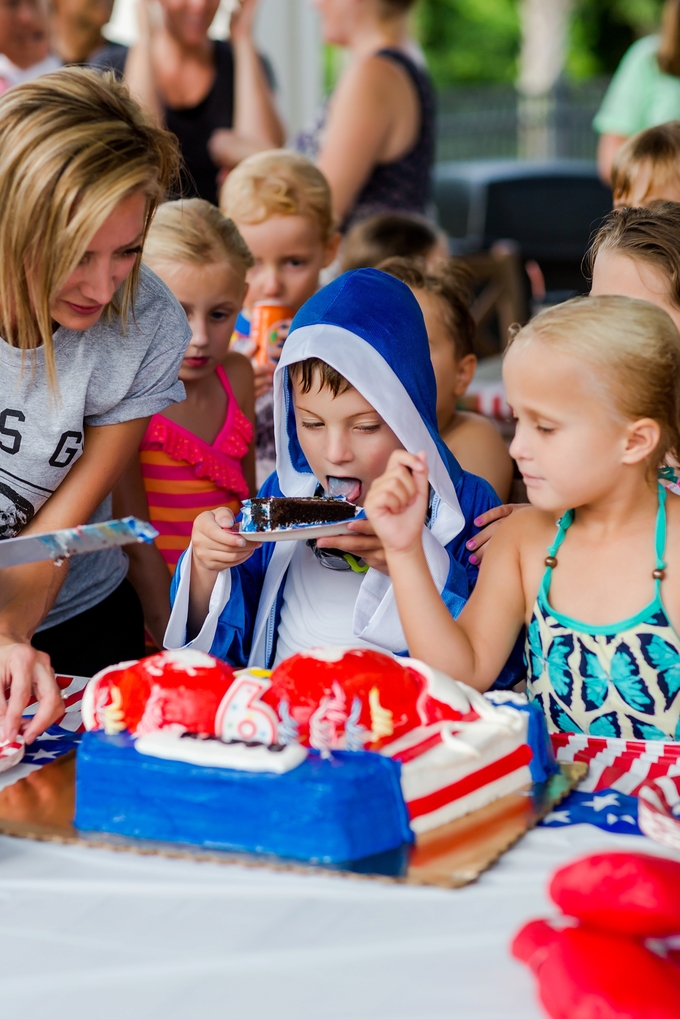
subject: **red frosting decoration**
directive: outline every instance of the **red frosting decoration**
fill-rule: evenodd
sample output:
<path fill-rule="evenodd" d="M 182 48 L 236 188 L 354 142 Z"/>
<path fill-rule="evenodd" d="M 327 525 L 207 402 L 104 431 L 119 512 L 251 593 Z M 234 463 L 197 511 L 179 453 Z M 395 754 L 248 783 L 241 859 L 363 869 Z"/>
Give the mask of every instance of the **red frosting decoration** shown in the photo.
<path fill-rule="evenodd" d="M 197 651 L 163 652 L 140 661 L 105 669 L 90 681 L 84 698 L 83 714 L 87 728 L 102 728 L 109 734 L 125 730 L 137 735 L 170 727 L 187 732 L 270 742 L 298 742 L 325 752 L 333 749 L 376 750 L 418 727 L 444 721 L 475 721 L 479 716 L 468 701 L 463 688 L 445 679 L 440 693 L 450 704 L 431 695 L 430 685 L 439 681 L 424 665 L 421 671 L 382 653 L 366 649 L 331 649 L 299 653 L 284 661 L 271 673 L 261 669 L 240 670 L 237 674 L 228 664 Z"/>
<path fill-rule="evenodd" d="M 360 703 L 360 713 L 352 722 L 361 726 L 368 738 L 363 743 L 364 749 L 376 749 L 420 725 L 442 720 L 458 720 L 477 717 L 475 713 L 466 715 L 429 696 L 424 675 L 410 667 L 401 665 L 390 656 L 367 649 L 337 649 L 337 658 L 333 658 L 333 648 L 326 656 L 313 650 L 296 654 L 280 663 L 272 674 L 272 686 L 265 699 L 280 711 L 281 702 L 286 702 L 290 715 L 298 727 L 298 739 L 300 743 L 324 749 L 316 731 L 317 723 L 324 726 L 330 749 L 346 745 L 346 724 L 356 698 Z"/>
<path fill-rule="evenodd" d="M 92 717 L 85 720 L 87 728 L 102 728 L 108 732 L 127 731 L 138 735 L 169 727 L 194 733 L 215 735 L 215 721 L 219 704 L 234 680 L 234 670 L 226 663 L 197 652 L 185 652 L 175 656 L 172 652 L 163 652 L 132 663 L 127 663 L 101 671 L 89 684 L 84 714 L 91 712 Z"/>

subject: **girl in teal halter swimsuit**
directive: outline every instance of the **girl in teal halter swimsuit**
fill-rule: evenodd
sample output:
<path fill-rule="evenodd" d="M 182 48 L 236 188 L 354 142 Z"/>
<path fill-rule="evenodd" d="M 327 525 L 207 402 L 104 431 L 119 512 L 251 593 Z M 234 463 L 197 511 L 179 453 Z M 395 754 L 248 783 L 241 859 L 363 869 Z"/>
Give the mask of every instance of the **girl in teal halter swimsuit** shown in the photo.
<path fill-rule="evenodd" d="M 539 590 L 526 640 L 527 686 L 529 698 L 541 700 L 550 731 L 581 732 L 596 736 L 654 740 L 676 740 L 680 738 L 680 639 L 670 623 L 661 599 L 661 585 L 665 568 L 664 556 L 666 540 L 666 488 L 659 484 L 659 500 L 655 536 L 654 599 L 635 616 L 607 626 L 588 625 L 554 611 L 549 604 L 550 583 L 558 552 L 574 519 L 572 509 L 559 520 L 557 536 L 548 550 L 545 573 Z"/>
<path fill-rule="evenodd" d="M 666 312 L 648 303 L 624 297 L 599 296 L 571 301 L 541 313 L 519 332 L 505 358 L 503 371 L 508 401 L 516 414 L 517 428 L 510 450 L 525 478 L 534 508 L 512 514 L 490 542 L 473 595 L 455 621 L 437 593 L 420 535 L 427 506 L 427 457 L 394 452 L 386 473 L 375 482 L 366 501 L 366 513 L 382 543 L 410 655 L 482 692 L 492 686 L 526 621 L 527 695 L 541 703 L 550 730 L 633 740 L 680 741 L 680 634 L 680 595 L 676 559 L 680 554 L 680 502 L 661 485 L 650 487 L 650 471 L 660 471 L 668 457 L 680 461 L 680 335 Z M 560 556 L 564 561 L 559 593 L 560 604 L 578 607 L 581 602 L 596 622 L 624 614 L 617 606 L 640 604 L 635 589 L 645 572 L 645 534 L 649 534 L 649 572 L 655 580 L 653 599 L 640 612 L 609 625 L 595 625 L 552 609 L 550 602 L 551 579 Z M 542 580 L 540 564 L 554 531 L 552 521 L 561 513 L 557 533 L 548 548 Z M 674 559 L 665 582 L 667 554 Z"/>

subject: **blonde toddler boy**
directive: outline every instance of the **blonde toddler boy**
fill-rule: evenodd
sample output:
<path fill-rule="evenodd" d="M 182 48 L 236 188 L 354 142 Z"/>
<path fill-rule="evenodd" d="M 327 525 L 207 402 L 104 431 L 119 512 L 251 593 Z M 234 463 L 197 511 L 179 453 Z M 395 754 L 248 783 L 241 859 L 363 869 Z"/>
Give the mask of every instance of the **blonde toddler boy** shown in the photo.
<path fill-rule="evenodd" d="M 256 154 L 243 161 L 229 175 L 220 193 L 220 210 L 234 221 L 253 255 L 255 263 L 247 274 L 248 290 L 243 311 L 236 324 L 236 334 L 242 342 L 250 333 L 250 313 L 255 302 L 270 300 L 289 306 L 295 313 L 319 289 L 321 271 L 333 262 L 337 253 L 340 237 L 335 227 L 329 186 L 324 176 L 311 161 L 295 152 L 279 149 Z M 273 471 L 275 463 L 272 388 L 273 369 L 256 364 L 256 449 L 258 486 Z"/>

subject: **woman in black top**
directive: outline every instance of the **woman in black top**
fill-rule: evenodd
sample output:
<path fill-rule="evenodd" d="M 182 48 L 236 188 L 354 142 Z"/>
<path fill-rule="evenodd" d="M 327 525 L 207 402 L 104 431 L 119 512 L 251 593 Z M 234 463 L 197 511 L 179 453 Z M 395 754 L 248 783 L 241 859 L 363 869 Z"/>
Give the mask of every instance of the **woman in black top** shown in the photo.
<path fill-rule="evenodd" d="M 413 0 L 312 0 L 321 15 L 324 41 L 347 48 L 352 58 L 313 128 L 295 139 L 295 148 L 315 161 L 330 183 L 337 220 L 346 229 L 352 222 L 378 212 L 397 210 L 424 213 L 430 196 L 430 177 L 435 155 L 435 111 L 434 92 L 417 45 L 409 34 L 408 16 Z M 258 145 L 241 138 L 242 150 L 237 148 L 238 130 L 218 133 L 214 140 L 225 164 L 233 165 L 250 152 L 273 146 L 275 139 L 271 136 Z M 251 81 L 250 91 L 257 91 L 257 82 Z M 268 98 L 262 93 L 259 102 L 266 103 Z"/>
<path fill-rule="evenodd" d="M 158 0 L 158 5 L 140 3 L 140 39 L 131 49 L 104 53 L 94 62 L 96 66 L 112 67 L 124 75 L 134 96 L 178 137 L 184 163 L 183 194 L 217 202 L 218 177 L 226 165 L 211 142 L 215 130 L 233 129 L 237 135 L 258 146 L 266 147 L 283 143 L 283 134 L 274 105 L 269 78 L 252 40 L 252 19 L 256 0 L 244 0 L 232 16 L 229 41 L 214 41 L 207 34 L 219 6 L 219 0 Z"/>

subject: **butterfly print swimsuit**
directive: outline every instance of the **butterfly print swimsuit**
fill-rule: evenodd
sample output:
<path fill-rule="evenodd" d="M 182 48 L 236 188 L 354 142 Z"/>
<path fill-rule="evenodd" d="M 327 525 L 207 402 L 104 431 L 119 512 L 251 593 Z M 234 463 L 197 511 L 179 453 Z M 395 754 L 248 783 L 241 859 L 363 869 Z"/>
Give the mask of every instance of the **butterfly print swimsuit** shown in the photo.
<path fill-rule="evenodd" d="M 587 733 L 594 736 L 652 740 L 678 740 L 680 736 L 680 639 L 671 625 L 661 599 L 661 583 L 665 567 L 664 557 L 666 538 L 666 489 L 660 485 L 655 537 L 654 599 L 635 616 L 608 626 L 590 626 L 554 611 L 549 604 L 549 590 L 557 553 L 574 518 L 574 511 L 570 510 L 560 519 L 554 544 L 548 549 L 547 566 L 538 594 L 527 636 L 525 651 L 528 671 L 527 691 L 530 698 L 540 700 L 551 732 Z"/>

